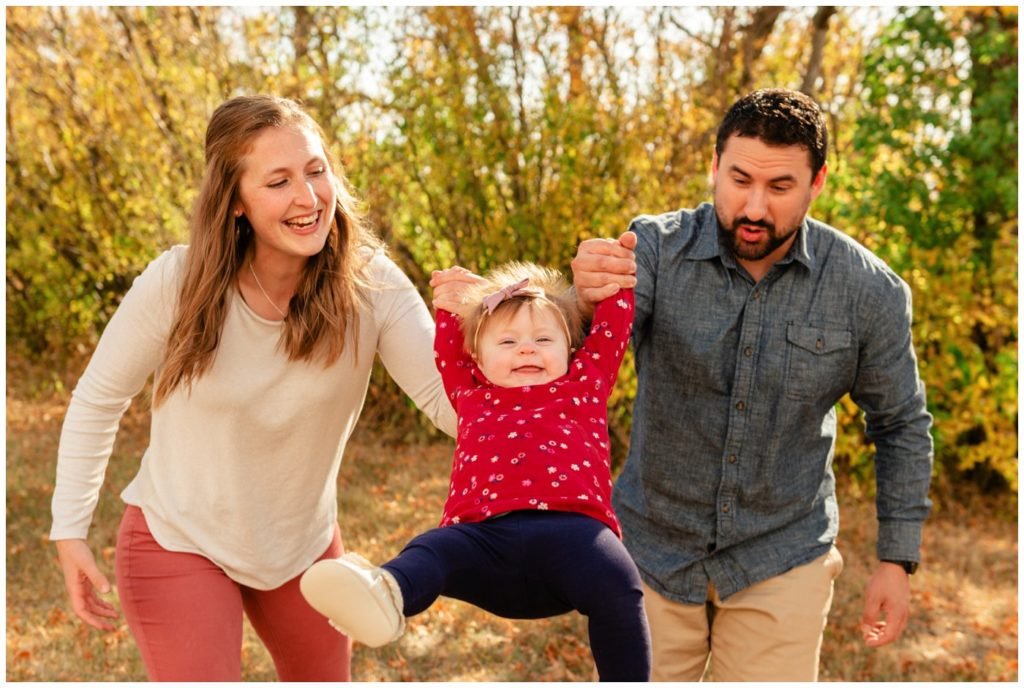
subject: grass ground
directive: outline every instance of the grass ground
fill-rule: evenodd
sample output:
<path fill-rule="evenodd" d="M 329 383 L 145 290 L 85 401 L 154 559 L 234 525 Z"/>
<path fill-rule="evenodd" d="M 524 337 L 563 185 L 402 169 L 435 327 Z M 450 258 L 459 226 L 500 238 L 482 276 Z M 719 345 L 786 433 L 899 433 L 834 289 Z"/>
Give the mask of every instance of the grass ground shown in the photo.
<path fill-rule="evenodd" d="M 873 651 L 862 646 L 857 629 L 863 588 L 872 567 L 875 530 L 873 504 L 844 485 L 840 496 L 842 525 L 839 545 L 847 565 L 839 580 L 822 652 L 822 681 L 1016 681 L 1018 677 L 1018 553 L 1016 501 L 973 498 L 938 504 L 926 529 L 922 570 L 913 577 L 913 617 L 905 636 L 895 645 Z M 70 616 L 54 551 L 47 538 L 55 459 L 64 402 L 55 398 L 29 400 L 7 397 L 7 441 L 6 678 L 11 681 L 145 681 L 138 653 L 123 621 L 116 632 L 105 634 L 91 630 Z M 352 674 L 360 681 L 573 681 L 594 679 L 583 618 L 573 614 L 542 621 L 510 621 L 494 617 L 460 602 L 443 598 L 428 611 L 412 619 L 399 643 L 378 650 L 356 646 Z M 451 444 L 384 446 L 364 431 L 349 445 L 339 479 L 341 524 L 346 546 L 377 562 L 394 554 L 411 536 L 436 524 L 446 488 Z M 112 582 L 114 538 L 122 506 L 117 495 L 134 473 L 147 439 L 148 416 L 132 411 L 125 418 L 101 495 L 90 541 Z M 247 625 L 243 650 L 244 678 L 250 681 L 274 681 L 273 664 Z"/>

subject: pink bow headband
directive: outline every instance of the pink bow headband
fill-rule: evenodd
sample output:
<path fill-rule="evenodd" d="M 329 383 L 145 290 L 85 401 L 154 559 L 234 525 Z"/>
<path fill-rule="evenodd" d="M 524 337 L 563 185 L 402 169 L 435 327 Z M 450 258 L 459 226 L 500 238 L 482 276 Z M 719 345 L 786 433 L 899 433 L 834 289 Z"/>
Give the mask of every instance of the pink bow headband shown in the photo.
<path fill-rule="evenodd" d="M 494 310 L 504 301 L 514 297 L 526 295 L 530 293 L 527 289 L 529 282 L 527 277 L 514 284 L 509 285 L 487 296 L 482 300 L 482 304 L 488 315 L 493 314 Z"/>

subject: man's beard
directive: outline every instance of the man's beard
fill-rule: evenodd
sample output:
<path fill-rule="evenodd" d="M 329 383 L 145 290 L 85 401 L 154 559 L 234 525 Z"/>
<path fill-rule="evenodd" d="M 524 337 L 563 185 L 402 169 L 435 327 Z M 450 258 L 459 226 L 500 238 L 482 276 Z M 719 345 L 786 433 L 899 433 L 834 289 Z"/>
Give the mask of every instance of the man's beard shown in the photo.
<path fill-rule="evenodd" d="M 727 225 L 723 220 L 721 213 L 716 209 L 716 215 L 718 220 L 719 234 L 723 244 L 728 248 L 735 258 L 750 261 L 758 261 L 768 256 L 790 239 L 800 226 L 791 228 L 781 233 L 777 233 L 775 224 L 765 221 L 753 221 L 743 216 L 734 219 L 732 223 Z M 766 232 L 762 240 L 755 243 L 745 241 L 740 238 L 738 230 L 741 225 L 764 228 Z"/>

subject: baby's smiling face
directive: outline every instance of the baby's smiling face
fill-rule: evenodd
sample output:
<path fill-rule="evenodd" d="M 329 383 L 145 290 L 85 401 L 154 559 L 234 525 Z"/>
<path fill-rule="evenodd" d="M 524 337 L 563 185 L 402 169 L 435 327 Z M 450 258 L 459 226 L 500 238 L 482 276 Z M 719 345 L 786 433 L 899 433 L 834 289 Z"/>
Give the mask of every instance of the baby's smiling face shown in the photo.
<path fill-rule="evenodd" d="M 503 387 L 518 387 L 548 383 L 565 375 L 569 366 L 570 347 L 564 323 L 554 306 L 540 301 L 523 304 L 514 311 L 504 310 L 489 317 L 482 325 L 478 337 L 476 359 L 481 372 L 495 385 Z"/>

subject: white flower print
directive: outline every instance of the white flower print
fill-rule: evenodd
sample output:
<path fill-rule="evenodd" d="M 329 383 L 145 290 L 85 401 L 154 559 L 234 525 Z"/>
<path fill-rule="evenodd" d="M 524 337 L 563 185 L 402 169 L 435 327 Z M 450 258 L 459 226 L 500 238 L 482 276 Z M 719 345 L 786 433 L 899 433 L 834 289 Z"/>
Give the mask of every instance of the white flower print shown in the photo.
<path fill-rule="evenodd" d="M 537 505 L 539 510 L 548 510 L 548 506 L 546 502 L 541 502 Z"/>
<path fill-rule="evenodd" d="M 510 433 L 507 435 L 508 439 L 514 439 L 518 437 L 518 434 L 514 431 Z"/>

